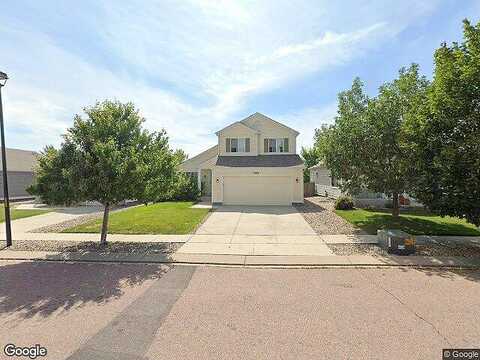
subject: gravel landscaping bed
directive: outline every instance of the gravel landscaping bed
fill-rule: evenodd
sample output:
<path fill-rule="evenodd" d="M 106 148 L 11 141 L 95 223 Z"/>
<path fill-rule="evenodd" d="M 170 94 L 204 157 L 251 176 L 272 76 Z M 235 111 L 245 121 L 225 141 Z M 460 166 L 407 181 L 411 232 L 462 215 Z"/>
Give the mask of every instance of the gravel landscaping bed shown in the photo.
<path fill-rule="evenodd" d="M 446 256 L 450 256 L 472 258 L 480 258 L 480 246 L 463 244 L 457 245 L 450 245 L 435 243 L 426 243 L 428 244 L 417 245 L 415 256 L 430 256 L 435 257 Z M 354 255 L 360 255 L 383 256 L 388 255 L 387 251 L 374 244 L 326 244 L 335 255 L 343 256 Z"/>
<path fill-rule="evenodd" d="M 79 252 L 94 251 L 100 254 L 115 253 L 149 254 L 171 254 L 184 244 L 182 243 L 164 243 L 154 242 L 150 243 L 130 242 L 112 242 L 102 245 L 97 242 L 60 241 L 51 240 L 33 241 L 15 241 L 14 239 L 12 246 L 8 248 L 9 250 L 26 251 L 48 251 L 71 252 Z M 0 241 L 0 249 L 5 246 L 5 241 Z"/>
<path fill-rule="evenodd" d="M 96 212 L 76 217 L 76 218 L 55 224 L 38 228 L 28 232 L 35 233 L 57 233 L 62 231 L 88 222 L 99 218 L 103 217 L 103 210 L 101 210 Z M 132 207 L 133 206 L 138 206 L 138 203 L 129 203 L 128 205 L 122 206 L 112 207 L 110 214 L 114 212 L 122 211 Z"/>
<path fill-rule="evenodd" d="M 304 204 L 296 204 L 295 207 L 302 215 L 307 222 L 314 230 L 318 234 L 364 234 L 364 232 L 355 227 L 339 216 L 334 211 L 334 200 L 319 196 L 304 198 Z"/>

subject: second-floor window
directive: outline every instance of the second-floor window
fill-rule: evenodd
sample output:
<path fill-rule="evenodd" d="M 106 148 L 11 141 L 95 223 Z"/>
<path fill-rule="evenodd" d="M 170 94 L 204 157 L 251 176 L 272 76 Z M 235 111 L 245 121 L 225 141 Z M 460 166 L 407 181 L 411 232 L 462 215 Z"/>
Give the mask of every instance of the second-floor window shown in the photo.
<path fill-rule="evenodd" d="M 226 152 L 250 152 L 250 139 L 248 138 L 226 138 Z"/>
<path fill-rule="evenodd" d="M 264 152 L 267 153 L 273 153 L 278 152 L 280 153 L 285 152 L 289 152 L 289 143 L 288 138 L 265 138 L 264 141 Z"/>

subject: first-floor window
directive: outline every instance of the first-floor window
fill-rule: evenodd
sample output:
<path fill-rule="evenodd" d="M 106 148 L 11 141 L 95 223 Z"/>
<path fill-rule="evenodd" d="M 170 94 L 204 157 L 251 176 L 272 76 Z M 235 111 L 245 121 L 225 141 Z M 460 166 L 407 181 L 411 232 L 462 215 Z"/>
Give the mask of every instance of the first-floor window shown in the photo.
<path fill-rule="evenodd" d="M 226 152 L 250 152 L 250 139 L 248 138 L 227 138 L 226 141 Z"/>

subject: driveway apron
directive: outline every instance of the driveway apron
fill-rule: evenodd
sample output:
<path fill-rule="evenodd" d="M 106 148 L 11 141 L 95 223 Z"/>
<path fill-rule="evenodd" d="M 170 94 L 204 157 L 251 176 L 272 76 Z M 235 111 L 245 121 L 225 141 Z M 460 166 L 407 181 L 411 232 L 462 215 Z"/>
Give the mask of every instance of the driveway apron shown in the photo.
<path fill-rule="evenodd" d="M 293 206 L 222 206 L 213 212 L 186 244 L 179 249 L 178 253 L 198 254 L 255 255 L 333 255 L 329 249 L 323 241 L 303 218 Z"/>

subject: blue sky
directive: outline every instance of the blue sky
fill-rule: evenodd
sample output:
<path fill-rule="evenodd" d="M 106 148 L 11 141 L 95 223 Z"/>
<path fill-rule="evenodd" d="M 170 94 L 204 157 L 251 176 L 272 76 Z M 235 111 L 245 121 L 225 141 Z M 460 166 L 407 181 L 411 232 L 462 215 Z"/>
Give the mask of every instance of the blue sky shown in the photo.
<path fill-rule="evenodd" d="M 11 79 L 3 90 L 8 147 L 40 150 L 47 144 L 60 145 L 62 133 L 72 124 L 73 116 L 84 107 L 106 98 L 133 101 L 146 118 L 146 126 L 151 130 L 166 129 L 174 148 L 182 148 L 192 156 L 216 143 L 215 131 L 256 111 L 261 112 L 300 131 L 299 145 L 311 145 L 314 129 L 324 123 L 332 122 L 336 112 L 337 92 L 349 88 L 354 77 L 361 76 L 369 94 L 374 95 L 380 83 L 394 78 L 399 68 L 415 61 L 429 78 L 433 72 L 432 54 L 442 41 L 460 41 L 462 37 L 461 20 L 467 18 L 474 22 L 480 21 L 480 0 L 328 1 L 314 0 L 216 1 L 198 0 L 176 1 L 50 1 L 3 0 L 0 16 L 0 70 L 7 72 Z"/>

